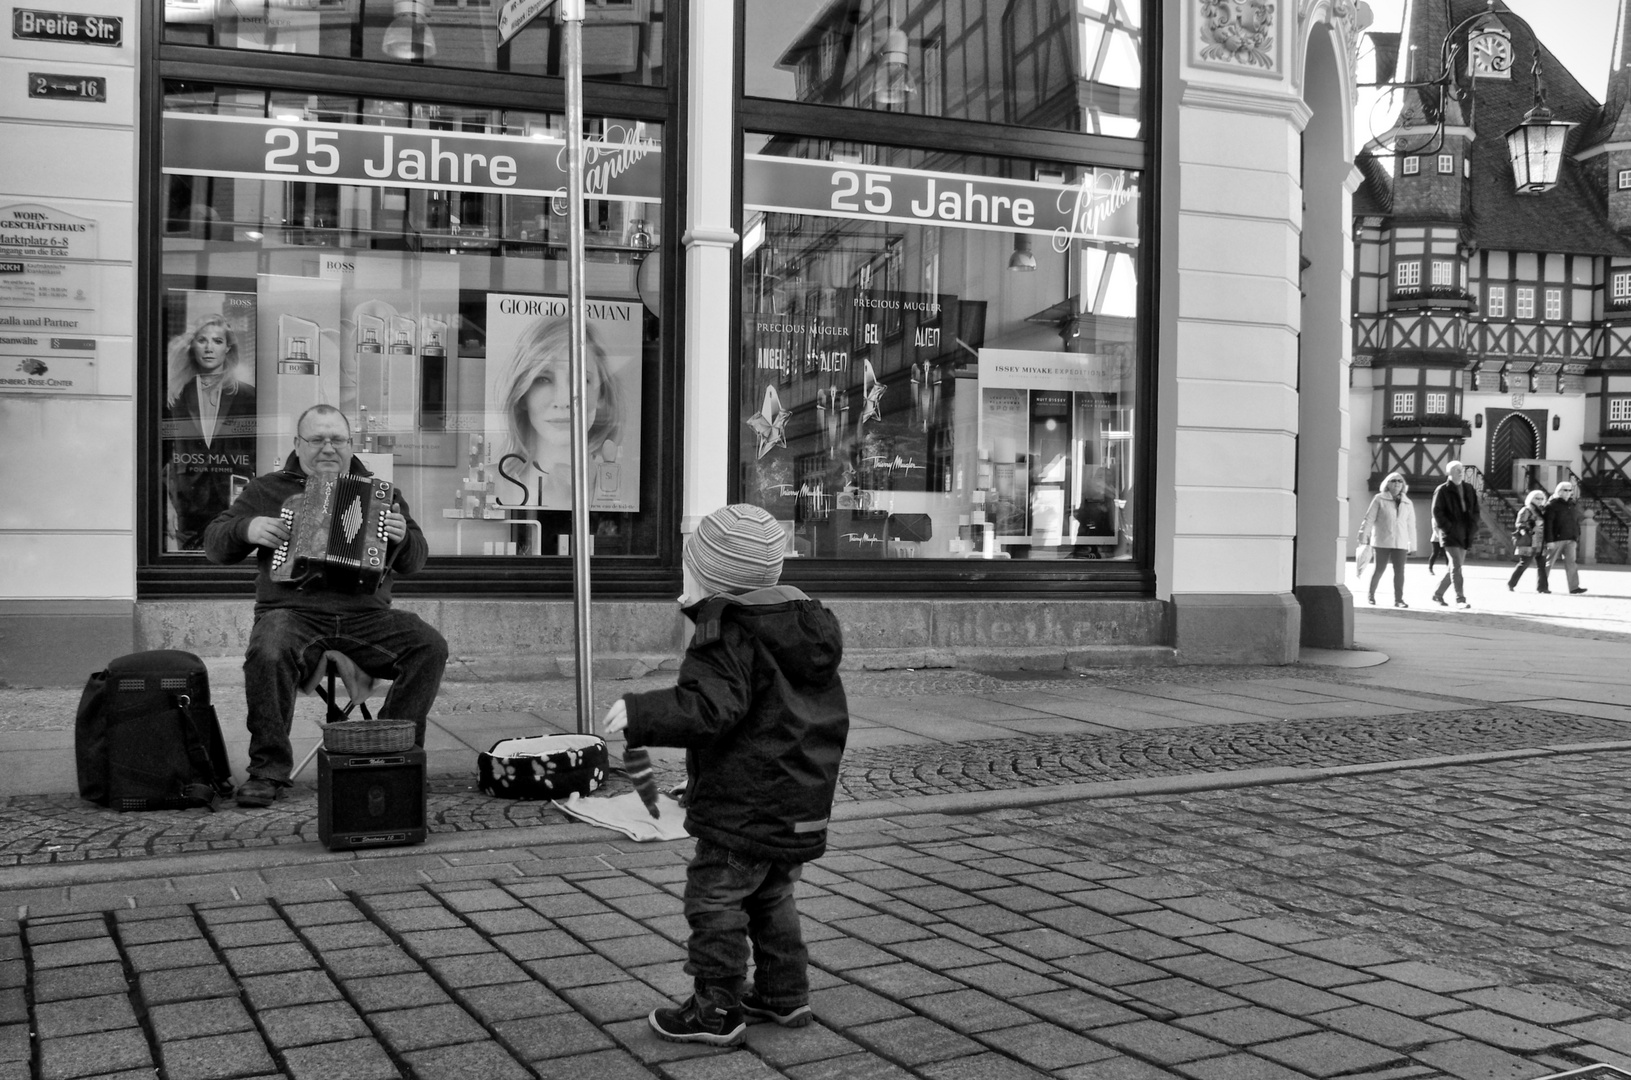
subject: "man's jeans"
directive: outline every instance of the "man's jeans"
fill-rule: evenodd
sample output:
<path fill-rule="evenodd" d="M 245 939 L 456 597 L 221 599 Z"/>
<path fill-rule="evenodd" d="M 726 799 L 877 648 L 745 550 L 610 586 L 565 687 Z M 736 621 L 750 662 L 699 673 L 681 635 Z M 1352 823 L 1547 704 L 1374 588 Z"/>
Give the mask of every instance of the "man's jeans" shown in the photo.
<path fill-rule="evenodd" d="M 690 928 L 686 972 L 693 976 L 696 995 L 723 1008 L 736 1008 L 742 996 L 751 940 L 755 988 L 761 1003 L 780 1012 L 808 1004 L 807 951 L 803 942 L 793 893 L 803 865 L 754 859 L 699 838 L 687 874 L 683 908 Z"/>
<path fill-rule="evenodd" d="M 1561 558 L 1563 564 L 1569 589 L 1572 592 L 1579 587 L 1578 571 L 1576 566 L 1577 540 L 1553 541 L 1547 545 L 1547 555 L 1549 563 L 1555 568 Z"/>
<path fill-rule="evenodd" d="M 1453 582 L 1457 602 L 1465 602 L 1463 567 L 1466 556 L 1466 548 L 1446 546 L 1443 549 L 1449 562 L 1449 568 L 1445 577 L 1440 582 L 1433 595 L 1435 600 L 1441 599 Z"/>
<path fill-rule="evenodd" d="M 438 692 L 449 649 L 443 637 L 416 615 L 387 608 L 339 615 L 273 608 L 258 616 L 252 629 L 244 666 L 250 740 L 248 776 L 287 786 L 293 766 L 290 733 L 298 689 L 325 650 L 343 652 L 371 677 L 393 680 L 378 715 L 382 719 L 416 720 L 416 745 L 423 746 L 426 718 Z"/>

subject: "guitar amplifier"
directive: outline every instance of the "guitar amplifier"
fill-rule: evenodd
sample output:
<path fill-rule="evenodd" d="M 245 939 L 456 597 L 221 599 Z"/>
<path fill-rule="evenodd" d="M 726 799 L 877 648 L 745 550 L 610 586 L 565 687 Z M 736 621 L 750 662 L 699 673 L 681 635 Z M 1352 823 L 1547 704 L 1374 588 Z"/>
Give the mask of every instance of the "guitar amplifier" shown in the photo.
<path fill-rule="evenodd" d="M 418 844 L 427 839 L 427 794 L 425 750 L 416 748 L 404 751 L 374 754 L 340 754 L 318 749 L 318 828 L 320 840 L 331 850 Z"/>

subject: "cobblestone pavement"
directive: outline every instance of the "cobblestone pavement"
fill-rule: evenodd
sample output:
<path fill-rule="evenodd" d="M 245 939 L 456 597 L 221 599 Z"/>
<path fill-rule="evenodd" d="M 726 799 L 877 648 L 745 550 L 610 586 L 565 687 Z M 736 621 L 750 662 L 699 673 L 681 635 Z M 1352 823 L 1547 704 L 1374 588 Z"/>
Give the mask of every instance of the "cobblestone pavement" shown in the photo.
<path fill-rule="evenodd" d="M 0 893 L 0 994 L 0 1076 L 3 1080 L 305 1078 L 712 1080 L 1308 1080 L 1525 1080 L 1600 1061 L 1631 1067 L 1631 961 L 1623 947 L 1628 825 L 1619 790 L 1631 753 L 1601 753 L 1172 796 L 1103 800 L 965 816 L 923 815 L 836 825 L 830 854 L 808 868 L 799 898 L 811 954 L 816 1024 L 804 1029 L 753 1026 L 745 1052 L 677 1046 L 654 1039 L 644 1014 L 686 991 L 680 899 L 688 842 L 641 847 L 573 832 L 566 842 L 383 857 Z"/>
<path fill-rule="evenodd" d="M 1631 729 L 1617 721 L 1516 707 L 1488 707 L 1386 716 L 1173 728 L 1130 733 L 1018 737 L 962 743 L 881 747 L 847 752 L 840 776 L 839 801 L 876 800 L 1223 772 L 1270 767 L 1322 768 L 1576 744 L 1610 743 L 1626 738 Z M 307 778 L 268 810 L 243 811 L 228 803 L 214 813 L 200 810 L 113 814 L 72 794 L 10 797 L 0 801 L 0 867 L 318 842 L 315 780 Z M 470 777 L 432 777 L 426 820 L 431 832 L 448 833 L 566 825 L 570 819 L 548 804 L 494 799 L 476 790 L 473 763 Z M 658 772 L 661 783 L 684 778 L 673 763 Z M 627 780 L 614 774 L 603 793 L 628 791 Z M 1073 695 L 1093 696 L 1087 688 L 1064 682 Z"/>

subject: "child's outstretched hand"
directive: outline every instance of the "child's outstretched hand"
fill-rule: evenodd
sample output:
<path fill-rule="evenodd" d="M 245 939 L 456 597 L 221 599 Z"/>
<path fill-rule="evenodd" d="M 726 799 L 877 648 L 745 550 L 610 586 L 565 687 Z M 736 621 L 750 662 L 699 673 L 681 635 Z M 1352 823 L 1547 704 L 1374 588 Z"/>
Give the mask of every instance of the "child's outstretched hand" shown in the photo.
<path fill-rule="evenodd" d="M 627 713 L 623 699 L 619 698 L 607 711 L 603 722 L 604 734 L 608 737 L 623 731 L 627 724 Z"/>

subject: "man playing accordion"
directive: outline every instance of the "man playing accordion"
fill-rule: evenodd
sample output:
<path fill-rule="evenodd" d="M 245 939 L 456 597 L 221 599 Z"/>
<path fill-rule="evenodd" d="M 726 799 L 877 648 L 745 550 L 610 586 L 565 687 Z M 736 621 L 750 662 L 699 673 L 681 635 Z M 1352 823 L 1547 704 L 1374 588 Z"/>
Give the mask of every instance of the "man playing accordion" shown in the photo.
<path fill-rule="evenodd" d="M 343 653 L 368 675 L 393 681 L 378 716 L 416 722 L 416 745 L 423 746 L 426 718 L 438 692 L 448 653 L 444 637 L 416 615 L 390 608 L 392 577 L 418 571 L 429 553 L 426 539 L 399 496 L 383 519 L 386 568 L 376 590 L 350 586 L 328 574 L 314 573 L 285 582 L 272 577 L 273 553 L 291 537 L 282 513 L 285 502 L 304 491 L 308 478 L 372 475 L 352 453 L 351 431 L 344 413 L 329 405 L 308 408 L 297 421 L 293 450 L 281 470 L 258 477 L 204 531 L 204 550 L 213 563 L 235 564 L 254 552 L 259 565 L 254 621 L 244 666 L 250 738 L 248 778 L 236 794 L 240 807 L 268 807 L 290 783 L 293 765 L 290 732 L 297 693 L 327 650 Z"/>

